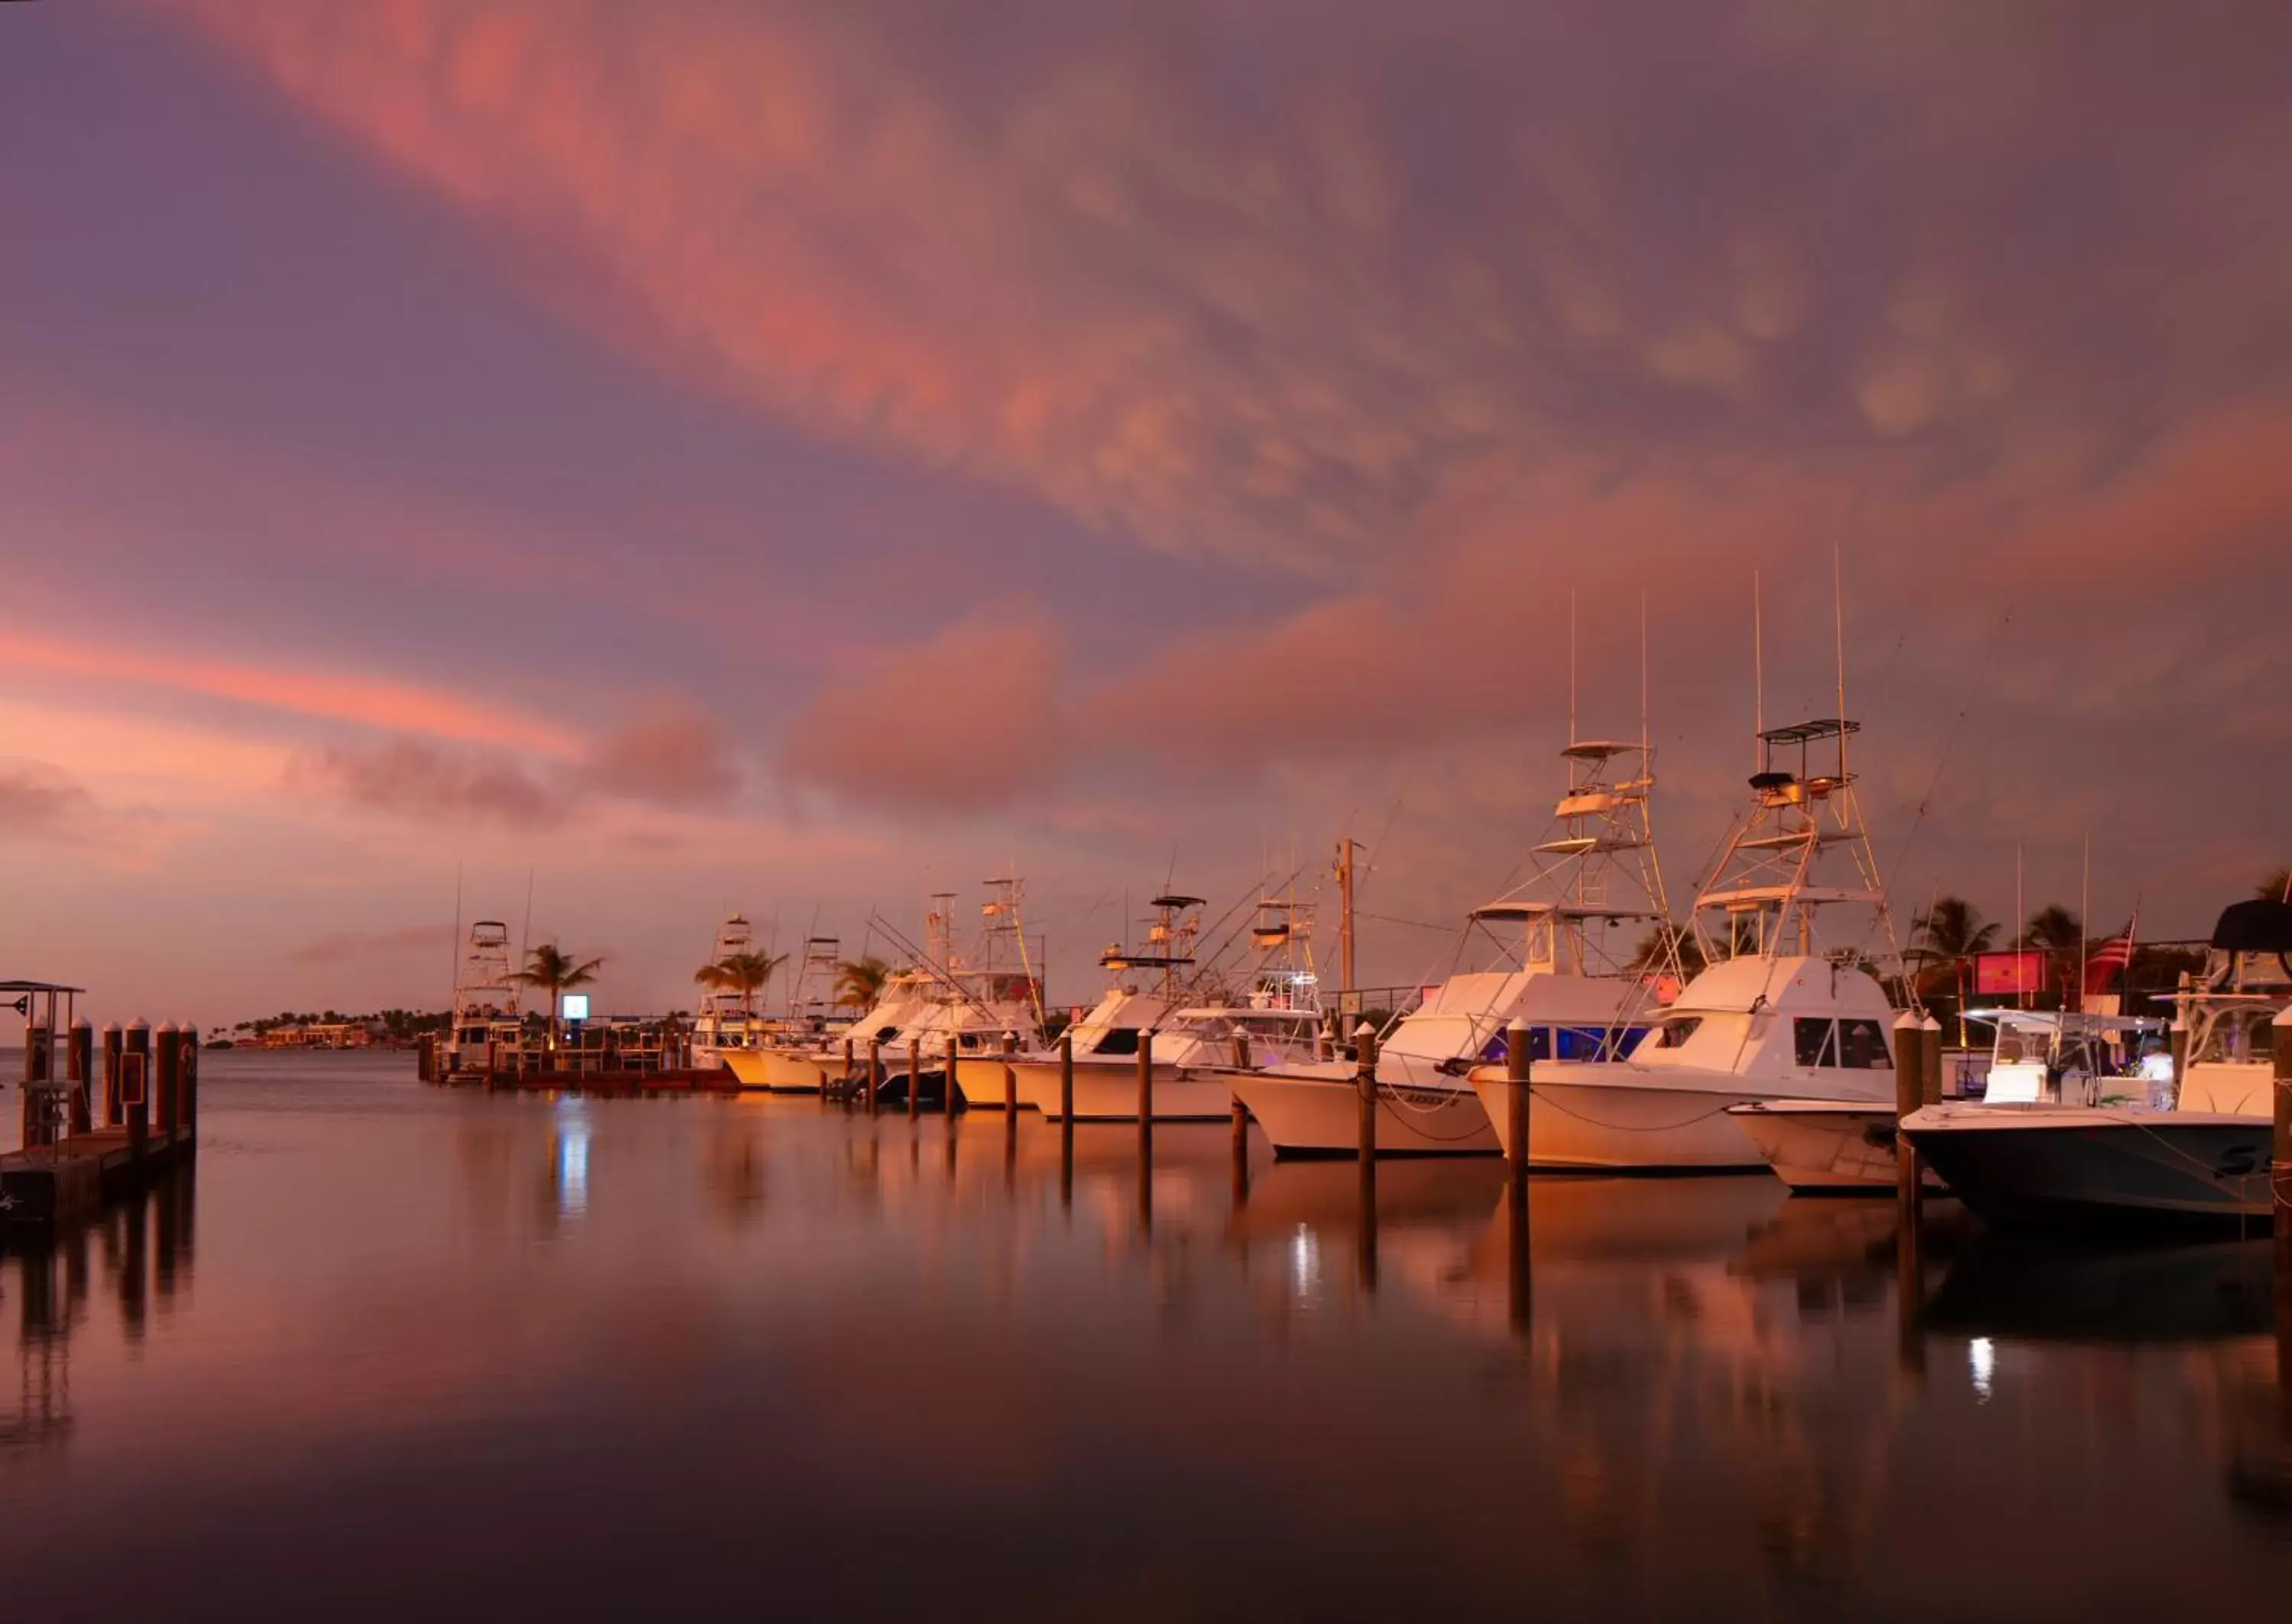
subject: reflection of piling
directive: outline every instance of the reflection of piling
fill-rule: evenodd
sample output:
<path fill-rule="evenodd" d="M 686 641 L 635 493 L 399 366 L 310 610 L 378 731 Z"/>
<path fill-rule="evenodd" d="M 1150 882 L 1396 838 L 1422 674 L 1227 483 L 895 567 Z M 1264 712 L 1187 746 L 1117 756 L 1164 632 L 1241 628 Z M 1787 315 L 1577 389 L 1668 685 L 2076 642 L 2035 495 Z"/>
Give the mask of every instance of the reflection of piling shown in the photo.
<path fill-rule="evenodd" d="M 920 1105 L 921 1065 L 920 1060 L 921 1040 L 916 1035 L 909 1038 L 908 1105 L 908 1116 L 911 1122 L 917 1120 Z"/>
<path fill-rule="evenodd" d="M 1508 1308 L 1510 1323 L 1514 1332 L 1525 1339 L 1532 1327 L 1532 1282 L 1529 1186 L 1524 1177 L 1509 1180 L 1505 1196 L 1508 1240 Z"/>
<path fill-rule="evenodd" d="M 125 1213 L 125 1250 L 118 1274 L 120 1307 L 125 1331 L 131 1339 L 141 1339 L 145 1326 L 149 1268 L 148 1230 L 148 1193 L 140 1181 L 129 1196 Z M 131 1112 L 140 1107 L 131 1103 Z"/>
<path fill-rule="evenodd" d="M 69 1131 L 76 1136 L 91 1130 L 93 1106 L 92 1090 L 94 1085 L 94 1031 L 87 1017 L 82 1017 L 70 1028 L 67 1050 L 67 1079 L 69 1085 Z"/>
<path fill-rule="evenodd" d="M 879 1034 L 871 1034 L 868 1043 L 868 1078 L 866 1090 L 866 1113 L 873 1116 L 878 1109 L 877 1096 L 884 1081 L 884 1071 L 881 1056 L 882 1041 Z"/>
<path fill-rule="evenodd" d="M 1507 1132 L 1510 1149 L 1509 1184 L 1524 1190 L 1530 1157 L 1530 1096 L 1531 1062 L 1529 1028 L 1523 1020 L 1516 1018 L 1506 1028 Z"/>

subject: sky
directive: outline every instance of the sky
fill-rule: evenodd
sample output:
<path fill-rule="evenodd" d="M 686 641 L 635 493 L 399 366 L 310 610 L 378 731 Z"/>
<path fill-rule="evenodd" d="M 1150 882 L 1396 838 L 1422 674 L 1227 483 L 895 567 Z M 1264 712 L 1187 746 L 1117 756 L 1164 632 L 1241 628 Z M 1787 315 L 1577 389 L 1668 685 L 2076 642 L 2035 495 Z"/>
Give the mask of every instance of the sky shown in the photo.
<path fill-rule="evenodd" d="M 601 1007 L 682 1004 L 721 917 L 738 907 L 775 940 L 919 931 L 924 896 L 1021 872 L 1061 1003 L 1095 995 L 1092 959 L 1167 883 L 1227 903 L 1269 873 L 1316 888 L 1340 833 L 1365 840 L 1363 979 L 1403 984 L 1445 961 L 1461 912 L 1498 890 L 1549 819 L 1568 729 L 1572 601 L 1580 728 L 1637 734 L 1642 613 L 1666 876 L 1683 900 L 1740 802 L 1752 751 L 1754 579 L 1763 610 L 1766 720 L 1835 712 L 1839 642 L 1865 804 L 1900 913 L 1956 890 L 1994 916 L 2089 895 L 2095 925 L 2192 936 L 2292 848 L 2292 641 L 2279 631 L 2292 554 L 2292 12 L 2280 5 L 1481 0 L 787 4 L 710 0 L 41 0 L 0 9 L 0 973 L 86 984 L 99 1016 L 222 1022 L 281 1009 L 442 1004 L 457 921 L 485 912 L 605 961 Z"/>

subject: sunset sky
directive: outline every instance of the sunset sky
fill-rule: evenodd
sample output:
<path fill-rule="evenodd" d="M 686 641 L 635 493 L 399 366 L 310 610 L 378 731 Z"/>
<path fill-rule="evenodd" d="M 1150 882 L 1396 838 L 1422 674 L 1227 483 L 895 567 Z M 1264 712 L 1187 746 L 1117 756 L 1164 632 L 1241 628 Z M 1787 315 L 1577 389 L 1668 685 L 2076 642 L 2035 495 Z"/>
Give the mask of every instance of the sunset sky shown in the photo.
<path fill-rule="evenodd" d="M 1164 878 L 1225 902 L 1270 864 L 1318 877 L 1341 830 L 1372 842 L 1364 970 L 1405 982 L 1446 961 L 1439 925 L 1495 890 L 1547 820 L 1566 728 L 1568 595 L 1578 597 L 1586 730 L 1634 733 L 1644 593 L 1667 870 L 1682 901 L 1737 804 L 1750 762 L 1752 573 L 1764 580 L 1768 719 L 1832 712 L 1831 551 L 1844 560 L 1849 711 L 1862 719 L 1865 800 L 1905 918 L 1945 888 L 2006 915 L 2022 848 L 2029 904 L 2076 902 L 2089 837 L 2095 923 L 2193 935 L 2292 848 L 2292 7 L 1696 0 L 768 4 L 714 0 L 47 0 L 0 12 L 0 974 L 85 981 L 107 1016 L 224 1021 L 293 1007 L 442 1003 L 455 905 L 520 921 L 533 873 L 533 933 L 609 959 L 601 1006 L 680 1003 L 725 911 L 859 942 L 871 908 L 913 935 L 926 892 L 1023 872 L 1064 1003 L 1095 994 L 1086 962 Z"/>

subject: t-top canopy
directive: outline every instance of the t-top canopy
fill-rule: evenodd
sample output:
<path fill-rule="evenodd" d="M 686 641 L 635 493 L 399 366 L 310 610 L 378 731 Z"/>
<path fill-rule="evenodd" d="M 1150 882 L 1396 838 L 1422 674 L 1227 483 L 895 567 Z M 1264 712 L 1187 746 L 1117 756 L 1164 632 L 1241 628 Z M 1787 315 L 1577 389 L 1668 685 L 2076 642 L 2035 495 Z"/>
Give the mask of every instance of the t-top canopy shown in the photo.
<path fill-rule="evenodd" d="M 2292 953 L 2292 904 L 2264 897 L 2231 904 L 2220 914 L 2209 943 L 2214 949 L 2231 953 Z"/>
<path fill-rule="evenodd" d="M 1205 905 L 1206 898 L 1175 894 L 1168 894 L 1154 897 L 1149 904 L 1154 907 L 1180 910 L 1189 907 Z"/>
<path fill-rule="evenodd" d="M 1801 744 L 1860 732 L 1860 722 L 1840 719 L 1817 719 L 1768 729 L 1760 733 L 1761 739 L 1770 744 Z"/>

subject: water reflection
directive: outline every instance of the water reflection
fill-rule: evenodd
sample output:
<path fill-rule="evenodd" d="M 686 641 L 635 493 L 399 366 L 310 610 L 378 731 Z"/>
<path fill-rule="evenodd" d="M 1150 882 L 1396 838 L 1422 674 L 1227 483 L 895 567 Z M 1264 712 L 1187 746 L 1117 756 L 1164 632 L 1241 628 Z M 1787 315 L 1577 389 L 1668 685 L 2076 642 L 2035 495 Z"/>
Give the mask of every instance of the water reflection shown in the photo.
<path fill-rule="evenodd" d="M 1134 1128 L 843 1113 L 809 1101 L 551 1101 L 425 1091 L 375 1066 L 300 1075 L 246 1063 L 210 1072 L 198 1199 L 113 1217 L 28 1278 L 8 1259 L 24 1395 L 0 1460 L 0 1528 L 12 1598 L 65 1597 L 157 1482 L 199 1478 L 199 1515 L 154 1521 L 115 1599 L 245 1614 L 253 1580 L 332 1616 L 391 1617 L 474 1583 L 521 1611 L 612 1617 L 744 1594 L 801 1613 L 928 1609 L 932 1616 L 1353 1616 L 1367 1608 L 1473 1616 L 2101 1616 L 2240 1604 L 2292 1572 L 2282 1515 L 2287 1456 L 2264 1247 L 2066 1254 L 1966 1234 L 1947 1202 L 1909 1249 L 1890 1202 L 1795 1202 L 1768 1180 L 1536 1179 L 1515 1202 L 1498 1162 L 1348 1164 L 1236 1163 L 1225 1126 L 1158 1128 L 1145 1162 Z"/>

